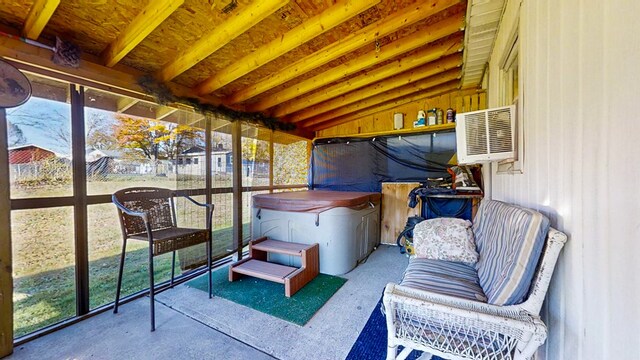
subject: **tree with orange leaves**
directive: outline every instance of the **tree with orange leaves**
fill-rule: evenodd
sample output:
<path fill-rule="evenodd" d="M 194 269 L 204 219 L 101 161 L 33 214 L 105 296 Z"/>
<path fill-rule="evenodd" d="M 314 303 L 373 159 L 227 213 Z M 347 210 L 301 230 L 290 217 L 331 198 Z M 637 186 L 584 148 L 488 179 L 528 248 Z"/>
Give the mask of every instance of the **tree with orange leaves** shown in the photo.
<path fill-rule="evenodd" d="M 118 115 L 114 127 L 114 134 L 120 146 L 125 148 L 138 150 L 141 155 L 151 160 L 167 159 L 172 160 L 181 152 L 187 148 L 196 144 L 200 140 L 201 136 L 195 128 L 185 125 L 178 125 L 170 123 L 158 122 L 142 118 Z"/>

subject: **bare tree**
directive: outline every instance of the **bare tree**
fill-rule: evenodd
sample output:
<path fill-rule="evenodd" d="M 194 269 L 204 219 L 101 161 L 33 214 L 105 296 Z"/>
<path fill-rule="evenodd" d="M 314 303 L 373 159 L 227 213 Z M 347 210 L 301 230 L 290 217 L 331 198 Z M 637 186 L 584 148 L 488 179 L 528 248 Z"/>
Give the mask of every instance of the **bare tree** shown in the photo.
<path fill-rule="evenodd" d="M 17 125 L 9 121 L 7 122 L 8 130 L 8 143 L 9 147 L 12 147 L 26 144 L 27 140 L 21 128 Z"/>
<path fill-rule="evenodd" d="M 71 148 L 70 115 L 61 113 L 58 109 L 47 109 L 47 111 L 32 111 L 26 112 L 19 108 L 8 114 L 11 117 L 15 135 L 17 140 L 23 139 L 26 144 L 26 140 L 22 131 L 22 127 L 30 127 L 49 134 L 50 138 L 56 141 L 66 148 Z M 99 149 L 103 150 L 116 148 L 118 143 L 113 133 L 113 122 L 104 114 L 96 112 L 89 112 L 85 122 L 86 145 L 95 149 Z"/>

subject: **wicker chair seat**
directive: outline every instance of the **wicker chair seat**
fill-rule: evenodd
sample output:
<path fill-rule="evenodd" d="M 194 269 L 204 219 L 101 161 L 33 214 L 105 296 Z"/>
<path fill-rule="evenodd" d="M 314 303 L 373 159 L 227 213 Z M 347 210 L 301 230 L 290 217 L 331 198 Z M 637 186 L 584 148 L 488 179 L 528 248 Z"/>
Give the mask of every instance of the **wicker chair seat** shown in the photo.
<path fill-rule="evenodd" d="M 155 256 L 170 252 L 194 245 L 208 242 L 209 231 L 205 229 L 184 228 L 176 227 L 171 227 L 169 228 L 161 229 L 152 231 L 153 245 L 153 254 Z M 148 236 L 146 232 L 138 234 L 130 235 L 129 239 L 148 241 Z"/>

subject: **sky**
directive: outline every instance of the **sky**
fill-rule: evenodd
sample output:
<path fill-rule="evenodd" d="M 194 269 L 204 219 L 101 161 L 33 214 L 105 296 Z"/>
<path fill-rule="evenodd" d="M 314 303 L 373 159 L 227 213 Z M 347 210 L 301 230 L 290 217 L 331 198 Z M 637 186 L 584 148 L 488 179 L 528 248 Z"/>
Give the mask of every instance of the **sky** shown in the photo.
<path fill-rule="evenodd" d="M 60 139 L 56 134 L 63 133 L 70 134 L 71 115 L 70 104 L 41 98 L 32 97 L 28 102 L 18 107 L 7 109 L 7 117 L 8 121 L 20 127 L 26 139 L 26 144 L 33 144 L 53 151 L 63 156 L 69 156 L 71 152 L 70 146 Z M 113 119 L 113 112 L 90 108 L 85 108 L 85 117 L 89 118 L 92 114 L 101 115 L 108 119 Z"/>

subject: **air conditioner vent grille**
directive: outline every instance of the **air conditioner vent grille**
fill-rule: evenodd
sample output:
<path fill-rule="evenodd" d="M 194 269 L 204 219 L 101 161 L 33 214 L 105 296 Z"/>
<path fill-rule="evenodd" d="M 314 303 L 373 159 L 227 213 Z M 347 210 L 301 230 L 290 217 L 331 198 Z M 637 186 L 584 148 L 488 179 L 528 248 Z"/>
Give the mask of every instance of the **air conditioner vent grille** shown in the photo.
<path fill-rule="evenodd" d="M 500 153 L 509 152 L 513 151 L 513 138 L 511 125 L 512 121 L 511 117 L 512 115 L 510 110 L 508 108 L 504 109 L 499 109 L 487 111 L 489 127 L 489 134 L 490 154 Z"/>
<path fill-rule="evenodd" d="M 516 135 L 516 104 L 503 107 L 458 114 L 456 116 L 456 135 L 457 159 L 460 164 L 470 164 L 515 159 L 517 155 L 515 149 L 517 145 Z"/>
<path fill-rule="evenodd" d="M 488 151 L 487 139 L 486 118 L 485 113 L 474 113 L 466 116 L 465 129 L 466 127 L 466 133 L 467 155 L 475 155 L 486 154 Z"/>

